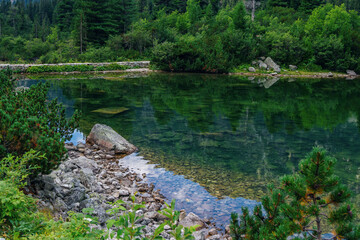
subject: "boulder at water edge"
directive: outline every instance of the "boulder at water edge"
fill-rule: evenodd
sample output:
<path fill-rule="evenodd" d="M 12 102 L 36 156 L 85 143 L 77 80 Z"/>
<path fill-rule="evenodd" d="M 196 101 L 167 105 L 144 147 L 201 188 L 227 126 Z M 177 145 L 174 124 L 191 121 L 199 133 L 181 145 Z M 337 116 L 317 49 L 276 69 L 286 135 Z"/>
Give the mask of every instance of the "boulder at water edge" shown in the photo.
<path fill-rule="evenodd" d="M 348 70 L 346 71 L 349 76 L 357 76 L 356 72 L 352 70 Z"/>
<path fill-rule="evenodd" d="M 134 145 L 130 143 L 124 138 L 116 132 L 110 127 L 102 124 L 96 124 L 92 129 L 88 137 L 87 138 L 87 142 L 91 144 L 95 144 L 102 148 L 104 148 L 109 151 L 114 150 L 116 154 L 130 154 L 136 151 L 137 151 L 137 149 Z"/>
<path fill-rule="evenodd" d="M 270 57 L 267 57 L 264 62 L 265 62 L 265 63 L 269 68 L 274 70 L 275 72 L 279 72 L 281 71 L 280 66 L 275 63 Z"/>

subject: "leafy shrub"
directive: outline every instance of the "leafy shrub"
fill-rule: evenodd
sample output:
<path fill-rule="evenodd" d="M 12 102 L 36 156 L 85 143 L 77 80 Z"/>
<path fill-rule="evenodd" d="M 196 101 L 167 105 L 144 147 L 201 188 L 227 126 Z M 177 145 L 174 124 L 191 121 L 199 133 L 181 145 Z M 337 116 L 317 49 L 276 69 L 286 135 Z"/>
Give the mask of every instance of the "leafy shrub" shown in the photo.
<path fill-rule="evenodd" d="M 96 47 L 91 47 L 87 49 L 87 51 L 80 55 L 79 56 L 79 60 L 82 62 L 95 62 L 114 61 L 115 59 L 115 54 L 111 49 L 110 47 L 104 46 L 105 47 L 94 48 Z"/>
<path fill-rule="evenodd" d="M 116 64 L 117 63 L 112 63 L 112 64 L 96 67 L 95 71 L 102 71 L 119 70 L 125 70 L 130 68 L 129 66 Z"/>
<path fill-rule="evenodd" d="M 39 160 L 45 158 L 44 155 L 41 155 L 33 150 L 31 150 L 20 157 L 15 157 L 10 155 L 0 160 L 0 180 L 8 180 L 13 183 L 20 188 L 26 185 L 25 181 L 29 175 L 30 172 L 38 167 L 32 166 L 28 163 L 34 162 L 34 159 Z"/>
<path fill-rule="evenodd" d="M 91 228 L 90 224 L 97 224 L 97 219 L 91 216 L 92 209 L 83 209 L 83 213 L 79 213 L 71 212 L 68 213 L 69 217 L 64 221 L 60 220 L 60 221 L 49 220 L 44 222 L 43 227 L 41 232 L 27 236 L 29 240 L 65 240 L 69 239 L 86 240 L 91 240 L 102 239 L 103 231 L 95 228 Z"/>
<path fill-rule="evenodd" d="M 51 169 L 56 168 L 65 157 L 66 150 L 64 146 L 64 142 L 70 139 L 73 132 L 77 126 L 77 121 L 80 115 L 76 112 L 70 119 L 66 118 L 64 109 L 61 104 L 58 104 L 56 99 L 49 102 L 47 100 L 48 85 L 40 84 L 33 86 L 28 90 L 14 91 L 14 82 L 4 73 L 0 71 L 0 158 L 4 157 L 9 153 L 16 157 L 21 156 L 32 149 L 41 153 L 46 157 L 30 159 L 28 166 L 33 166 L 30 173 L 33 175 L 40 173 L 49 173 Z"/>
<path fill-rule="evenodd" d="M 27 234 L 32 233 L 36 233 L 42 228 L 41 219 L 38 215 L 34 213 L 36 209 L 35 200 L 21 192 L 15 184 L 10 181 L 0 181 L 0 237 L 15 237 L 20 237 Z"/>
<path fill-rule="evenodd" d="M 29 67 L 26 71 L 28 73 L 34 73 L 53 72 L 68 72 L 79 71 L 81 72 L 92 71 L 94 70 L 94 66 L 90 65 L 82 64 L 80 65 L 47 65 L 33 66 Z"/>
<path fill-rule="evenodd" d="M 179 217 L 180 217 L 180 213 L 179 211 L 175 211 L 175 200 L 172 200 L 171 204 L 169 205 L 165 202 L 166 208 L 158 212 L 168 218 L 163 224 L 164 226 L 167 225 L 172 229 L 171 235 L 177 240 L 190 240 L 195 239 L 192 234 L 199 226 L 197 225 L 189 227 L 183 227 L 182 225 L 178 225 Z"/>
<path fill-rule="evenodd" d="M 239 223 L 237 214 L 232 214 L 231 226 L 230 227 L 233 239 L 284 239 L 296 233 L 305 233 L 308 239 L 322 239 L 322 235 L 331 229 L 335 239 L 346 239 L 351 240 L 360 239 L 360 227 L 354 224 L 355 217 L 354 208 L 348 201 L 351 194 L 346 186 L 339 184 L 339 178 L 333 174 L 336 159 L 328 156 L 325 150 L 315 147 L 312 151 L 305 159 L 300 162 L 299 166 L 300 172 L 293 175 L 288 175 L 281 178 L 281 184 L 279 188 L 269 186 L 270 194 L 262 198 L 262 206 L 256 206 L 252 216 L 247 208 L 243 208 Z"/>
<path fill-rule="evenodd" d="M 123 200 L 119 200 L 113 203 L 114 208 L 108 210 L 107 213 L 115 216 L 115 219 L 111 219 L 107 221 L 107 226 L 109 231 L 106 233 L 105 238 L 109 237 L 113 239 L 116 236 L 117 239 L 123 239 L 127 240 L 138 239 L 146 240 L 163 239 L 160 235 L 164 230 L 165 225 L 169 225 L 172 230 L 171 235 L 177 240 L 189 240 L 194 239 L 192 234 L 198 226 L 194 226 L 189 228 L 177 224 L 180 216 L 180 212 L 174 210 L 175 206 L 175 200 L 172 201 L 171 205 L 166 204 L 166 208 L 158 212 L 168 218 L 168 219 L 157 228 L 152 236 L 141 238 L 142 234 L 141 230 L 145 228 L 145 226 L 135 224 L 145 216 L 137 214 L 137 210 L 146 207 L 142 204 L 136 204 L 135 196 L 131 196 L 132 202 L 131 206 L 123 206 L 126 204 Z M 131 208 L 128 211 L 126 207 Z"/>

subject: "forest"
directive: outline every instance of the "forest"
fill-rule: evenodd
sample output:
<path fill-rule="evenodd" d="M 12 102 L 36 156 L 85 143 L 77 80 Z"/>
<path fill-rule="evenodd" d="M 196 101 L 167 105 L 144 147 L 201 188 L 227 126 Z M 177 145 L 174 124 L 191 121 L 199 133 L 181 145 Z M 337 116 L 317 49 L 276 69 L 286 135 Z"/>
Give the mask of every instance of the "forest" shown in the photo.
<path fill-rule="evenodd" d="M 301 69 L 312 71 L 329 70 L 343 72 L 350 69 L 360 72 L 360 1 L 356 0 L 264 0 L 260 1 L 226 0 L 86 0 L 0 0 L 0 62 L 21 63 L 99 62 L 106 61 L 150 60 L 155 68 L 170 71 L 193 72 L 209 72 L 216 73 L 236 71 L 240 66 L 245 65 L 262 56 L 269 56 L 286 68 L 290 64 L 297 65 Z"/>

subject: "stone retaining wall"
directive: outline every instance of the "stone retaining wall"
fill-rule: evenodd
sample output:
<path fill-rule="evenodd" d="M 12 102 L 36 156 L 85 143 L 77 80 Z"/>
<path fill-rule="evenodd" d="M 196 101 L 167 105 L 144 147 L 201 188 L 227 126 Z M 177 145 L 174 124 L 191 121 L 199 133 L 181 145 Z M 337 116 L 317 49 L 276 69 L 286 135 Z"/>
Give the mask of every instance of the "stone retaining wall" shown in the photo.
<path fill-rule="evenodd" d="M 135 68 L 148 68 L 150 65 L 150 61 L 135 61 L 131 62 L 115 62 L 95 63 L 68 63 L 48 64 L 0 64 L 0 70 L 4 69 L 9 68 L 14 71 L 20 71 L 25 72 L 29 67 L 38 66 L 62 66 L 67 65 L 71 66 L 82 65 L 88 65 L 96 67 L 104 66 L 112 64 L 115 64 L 129 66 Z"/>

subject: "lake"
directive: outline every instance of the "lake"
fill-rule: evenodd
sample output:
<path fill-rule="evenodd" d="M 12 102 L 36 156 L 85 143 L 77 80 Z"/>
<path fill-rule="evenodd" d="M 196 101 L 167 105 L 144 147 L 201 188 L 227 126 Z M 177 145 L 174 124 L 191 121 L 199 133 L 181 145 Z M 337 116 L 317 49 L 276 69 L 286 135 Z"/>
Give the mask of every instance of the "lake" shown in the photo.
<path fill-rule="evenodd" d="M 51 85 L 49 98 L 57 97 L 64 105 L 69 116 L 76 109 L 82 112 L 79 131 L 75 134 L 73 141 L 83 140 L 83 135 L 87 135 L 95 123 L 107 124 L 139 148 L 139 153 L 128 156 L 122 162 L 137 171 L 147 173 L 147 181 L 153 183 L 169 199 L 177 199 L 177 208 L 183 208 L 188 212 L 192 211 L 202 217 L 211 218 L 220 226 L 227 224 L 231 211 L 240 211 L 243 206 L 253 207 L 266 192 L 266 186 L 270 183 L 276 184 L 278 177 L 295 171 L 300 160 L 316 145 L 324 146 L 337 159 L 336 172 L 341 178 L 355 193 L 354 202 L 360 206 L 360 129 L 358 121 L 360 114 L 360 82 L 355 80 L 335 79 L 305 79 L 251 78 L 239 76 L 191 74 L 151 74 L 142 75 L 67 76 L 60 79 L 56 77 L 36 77 L 42 81 L 48 81 Z M 20 84 L 30 86 L 39 80 L 21 80 Z"/>

